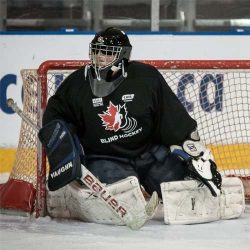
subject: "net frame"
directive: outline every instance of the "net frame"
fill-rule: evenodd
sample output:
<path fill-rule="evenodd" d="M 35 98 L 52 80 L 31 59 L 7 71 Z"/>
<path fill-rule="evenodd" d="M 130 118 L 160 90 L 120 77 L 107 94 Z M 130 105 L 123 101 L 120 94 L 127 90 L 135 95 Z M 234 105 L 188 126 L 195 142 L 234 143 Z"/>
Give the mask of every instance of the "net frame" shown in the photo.
<path fill-rule="evenodd" d="M 250 60 L 167 60 L 169 61 L 163 60 L 143 60 L 141 62 L 153 65 L 159 70 L 164 69 L 186 70 L 188 69 L 193 70 L 197 69 L 198 70 L 227 69 L 225 70 L 232 69 L 250 69 Z M 81 60 L 70 60 L 66 61 L 62 60 L 51 60 L 45 62 L 41 64 L 38 70 L 38 74 L 41 82 L 41 113 L 43 113 L 46 107 L 47 99 L 47 73 L 49 70 L 68 69 L 76 69 L 80 67 L 85 64 L 89 63 L 89 61 Z M 39 183 L 44 183 L 45 171 L 46 167 L 42 166 L 45 164 L 45 152 L 42 148 L 42 158 L 39 166 L 40 172 L 38 175 L 40 179 Z M 245 179 L 248 181 L 250 177 L 246 175 Z M 46 198 L 42 196 L 39 198 L 43 199 Z M 41 120 L 40 123 L 41 126 Z"/>
<path fill-rule="evenodd" d="M 153 65 L 158 69 L 169 70 L 229 70 L 231 69 L 240 70 L 248 69 L 250 72 L 250 60 L 223 60 L 225 61 L 217 60 L 173 60 L 169 61 L 161 60 L 144 60 L 140 62 L 142 62 Z M 42 124 L 42 116 L 45 110 L 47 103 L 48 95 L 47 80 L 47 73 L 52 70 L 75 70 L 79 68 L 84 65 L 90 62 L 86 60 L 50 60 L 42 63 L 39 67 L 37 71 L 37 79 L 34 80 L 39 82 L 37 89 L 37 97 L 38 117 L 37 124 L 40 128 Z M 37 176 L 36 187 L 35 210 L 36 217 L 42 216 L 46 216 L 46 193 L 45 189 L 46 177 L 46 158 L 44 149 L 38 140 L 37 145 Z M 245 181 L 249 183 L 250 176 L 244 176 Z M 247 167 L 250 169 L 250 166 Z"/>

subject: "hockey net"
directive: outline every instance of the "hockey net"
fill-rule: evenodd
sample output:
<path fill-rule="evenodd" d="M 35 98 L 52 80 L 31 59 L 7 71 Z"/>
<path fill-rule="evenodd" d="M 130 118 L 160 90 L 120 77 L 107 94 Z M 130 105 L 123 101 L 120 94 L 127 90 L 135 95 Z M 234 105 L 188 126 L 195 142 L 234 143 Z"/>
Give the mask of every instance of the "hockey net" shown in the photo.
<path fill-rule="evenodd" d="M 221 174 L 225 176 L 238 176 L 242 179 L 245 190 L 245 198 L 250 200 L 250 61 L 143 61 L 157 67 L 177 96 L 193 118 L 197 121 L 200 135 L 202 139 L 212 151 Z M 13 209 L 43 217 L 46 213 L 46 198 L 45 185 L 48 167 L 44 151 L 37 138 L 37 132 L 22 119 L 19 141 L 14 165 L 8 182 L 0 186 L 0 207 L 6 209 Z M 48 98 L 55 93 L 56 89 L 68 74 L 89 62 L 85 61 L 45 61 L 38 69 L 21 71 L 24 94 L 23 111 L 36 125 L 41 126 L 42 117 Z"/>

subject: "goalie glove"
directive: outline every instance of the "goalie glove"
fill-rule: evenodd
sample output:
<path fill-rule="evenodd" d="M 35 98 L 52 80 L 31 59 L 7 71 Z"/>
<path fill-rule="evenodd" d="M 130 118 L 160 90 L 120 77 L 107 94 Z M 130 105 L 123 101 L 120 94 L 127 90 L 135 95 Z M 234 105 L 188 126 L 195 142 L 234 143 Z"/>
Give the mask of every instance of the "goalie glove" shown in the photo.
<path fill-rule="evenodd" d="M 182 146 L 172 145 L 170 148 L 171 152 L 179 156 L 181 159 L 186 161 L 188 168 L 190 177 L 198 180 L 208 187 L 212 195 L 216 197 L 220 194 L 221 186 L 221 181 L 222 181 L 220 173 L 217 171 L 217 167 L 214 161 L 211 153 L 200 140 L 197 130 L 192 132 L 189 139 L 183 142 Z"/>
<path fill-rule="evenodd" d="M 190 158 L 187 162 L 188 167 L 190 176 L 191 177 L 198 180 L 203 183 L 208 187 L 212 194 L 215 197 L 220 195 L 221 185 L 221 181 L 222 181 L 220 173 L 217 171 L 217 167 L 215 163 L 212 159 L 207 159 L 203 156 L 210 153 L 211 152 L 207 149 L 204 153 L 202 157 L 198 159 Z"/>
<path fill-rule="evenodd" d="M 72 130 L 69 124 L 61 120 L 54 120 L 47 124 L 39 131 L 38 136 L 45 149 L 48 159 L 50 167 L 48 178 L 48 187 L 50 191 L 54 191 L 61 188 L 66 185 L 75 180 L 78 180 L 82 177 L 81 164 L 83 157 L 83 150 L 76 134 Z"/>

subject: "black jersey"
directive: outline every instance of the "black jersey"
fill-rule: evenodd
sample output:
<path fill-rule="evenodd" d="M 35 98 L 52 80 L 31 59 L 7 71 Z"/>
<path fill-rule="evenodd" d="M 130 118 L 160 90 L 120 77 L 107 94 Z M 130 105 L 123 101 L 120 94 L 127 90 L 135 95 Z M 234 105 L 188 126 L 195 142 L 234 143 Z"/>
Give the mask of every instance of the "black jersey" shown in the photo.
<path fill-rule="evenodd" d="M 93 95 L 88 78 L 85 78 L 84 67 L 74 72 L 68 77 L 64 81 L 60 86 L 54 96 L 50 98 L 43 117 L 43 125 L 55 119 L 61 119 L 72 124 L 76 127 L 79 138 L 86 154 L 94 154 L 111 155 L 131 158 L 135 157 L 144 152 L 154 144 L 160 144 L 168 146 L 175 144 L 180 144 L 196 127 L 196 123 L 189 115 L 165 81 L 157 69 L 150 65 L 144 64 L 137 62 L 130 62 L 126 68 L 128 75 L 126 79 L 121 83 L 117 89 L 107 96 L 100 98 Z"/>

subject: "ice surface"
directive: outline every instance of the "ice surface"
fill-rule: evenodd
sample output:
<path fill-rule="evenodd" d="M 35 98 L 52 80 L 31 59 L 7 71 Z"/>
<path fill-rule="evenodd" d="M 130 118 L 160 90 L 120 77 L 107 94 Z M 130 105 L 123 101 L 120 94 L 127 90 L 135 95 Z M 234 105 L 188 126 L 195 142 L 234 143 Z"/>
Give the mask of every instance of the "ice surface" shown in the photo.
<path fill-rule="evenodd" d="M 229 220 L 222 220 L 205 224 L 187 225 L 165 225 L 163 222 L 162 213 L 158 211 L 156 219 L 150 221 L 142 228 L 138 231 L 133 231 L 125 226 L 115 226 L 86 223 L 78 221 L 61 219 L 52 219 L 48 217 L 39 218 L 14 216 L 0 214 L 0 250 L 93 250 L 176 250 L 243 250 L 250 249 L 250 213 L 244 213 L 239 219 Z M 7 181 L 7 176 L 0 175 L 2 178 L 1 182 Z"/>
<path fill-rule="evenodd" d="M 138 231 L 134 231 L 124 226 L 119 226 L 103 225 L 70 220 L 58 219 L 51 219 L 50 217 L 38 218 L 39 219 L 6 215 L 0 215 L 0 250 L 7 250 L 79 250 L 77 249 L 86 250 L 94 249 L 111 250 L 119 249 L 138 250 L 190 250 L 205 250 L 209 249 L 214 250 L 233 250 L 237 249 L 241 250 L 250 249 L 250 213 L 244 213 L 239 219 L 229 220 L 223 220 L 204 224 L 190 225 L 165 225 L 162 220 L 153 220 L 147 223 L 143 228 Z"/>

